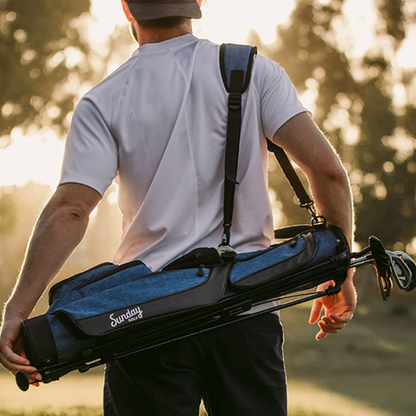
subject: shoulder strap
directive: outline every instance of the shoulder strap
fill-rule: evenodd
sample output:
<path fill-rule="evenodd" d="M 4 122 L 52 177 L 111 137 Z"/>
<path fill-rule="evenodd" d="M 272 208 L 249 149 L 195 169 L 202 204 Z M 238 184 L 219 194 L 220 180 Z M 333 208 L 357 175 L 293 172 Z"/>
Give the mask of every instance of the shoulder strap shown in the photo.
<path fill-rule="evenodd" d="M 315 213 L 313 209 L 314 202 L 306 191 L 291 163 L 285 151 L 279 146 L 273 143 L 271 140 L 267 139 L 267 144 L 268 150 L 274 154 L 282 170 L 291 186 L 299 201 L 300 207 L 308 209 L 314 218 Z"/>
<path fill-rule="evenodd" d="M 224 209 L 224 220 L 223 224 L 224 230 L 221 246 L 229 246 L 233 212 L 235 190 L 237 173 L 241 127 L 241 109 L 242 95 L 248 87 L 250 82 L 253 57 L 257 52 L 257 48 L 245 45 L 223 44 L 220 49 L 220 67 L 222 78 L 225 88 L 229 94 L 228 105 L 228 117 L 225 164 Z M 297 197 L 300 207 L 307 209 L 312 217 L 312 224 L 318 224 L 324 222 L 322 218 L 317 216 L 313 200 L 309 196 L 295 171 L 287 155 L 283 149 L 267 139 L 268 150 L 274 154 L 281 168 Z M 286 238 L 311 226 L 297 226 L 275 231 L 275 238 Z"/>
<path fill-rule="evenodd" d="M 242 95 L 248 87 L 250 81 L 253 58 L 257 51 L 255 47 L 242 45 L 226 44 L 222 44 L 220 50 L 220 66 L 223 82 L 226 89 L 229 94 L 228 103 L 228 115 L 226 144 L 225 167 L 224 204 L 224 218 L 223 227 L 224 229 L 221 246 L 226 246 L 230 244 L 230 237 L 233 213 L 235 188 L 237 181 L 237 172 L 241 129 Z"/>

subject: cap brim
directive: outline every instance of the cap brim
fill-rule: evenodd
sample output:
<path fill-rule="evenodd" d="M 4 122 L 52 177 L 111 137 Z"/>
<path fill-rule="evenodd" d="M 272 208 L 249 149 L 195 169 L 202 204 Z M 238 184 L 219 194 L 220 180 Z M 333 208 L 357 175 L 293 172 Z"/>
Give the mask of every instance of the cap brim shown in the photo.
<path fill-rule="evenodd" d="M 127 2 L 131 13 L 136 20 L 151 20 L 169 17 L 182 17 L 194 19 L 198 19 L 202 17 L 201 9 L 196 1 L 193 3 L 186 3 L 166 4 L 168 3 L 159 4 L 139 3 Z"/>

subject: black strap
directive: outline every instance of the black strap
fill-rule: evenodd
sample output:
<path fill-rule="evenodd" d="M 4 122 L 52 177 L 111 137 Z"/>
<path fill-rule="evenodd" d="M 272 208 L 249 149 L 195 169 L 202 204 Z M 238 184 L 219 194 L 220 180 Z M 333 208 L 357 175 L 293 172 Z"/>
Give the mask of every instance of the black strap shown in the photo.
<path fill-rule="evenodd" d="M 314 207 L 314 202 L 306 191 L 297 174 L 293 167 L 293 166 L 284 150 L 279 146 L 273 143 L 271 140 L 267 139 L 267 144 L 268 150 L 274 154 L 281 168 L 287 179 L 298 199 L 300 207 L 305 208 L 309 211 L 313 219 L 313 220 L 317 221 L 317 216 Z"/>
<path fill-rule="evenodd" d="M 237 174 L 241 128 L 241 112 L 242 94 L 248 87 L 250 81 L 253 58 L 257 51 L 254 47 L 242 45 L 223 44 L 220 49 L 220 68 L 224 86 L 229 93 L 228 106 L 228 116 L 225 167 L 224 208 L 223 236 L 221 246 L 230 245 L 230 240 L 234 203 L 235 190 L 237 183 Z M 314 202 L 306 191 L 284 150 L 268 139 L 267 142 L 268 150 L 274 154 L 286 177 L 298 199 L 300 207 L 307 209 L 312 217 L 312 224 L 317 224 L 324 222 L 322 218 L 317 216 L 315 209 Z"/>
<path fill-rule="evenodd" d="M 247 88 L 250 80 L 252 63 L 256 48 L 246 46 L 232 45 L 222 45 L 220 49 L 220 64 L 221 72 L 225 88 L 229 92 L 228 103 L 228 115 L 226 145 L 225 165 L 224 207 L 223 236 L 221 246 L 226 246 L 230 245 L 232 218 L 233 218 L 235 189 L 237 184 L 237 174 L 241 131 L 242 111 L 242 94 Z M 232 53 L 226 56 L 226 48 Z"/>
<path fill-rule="evenodd" d="M 221 246 L 230 245 L 230 234 L 232 222 L 234 203 L 235 188 L 237 184 L 237 174 L 241 128 L 241 115 L 242 91 L 244 76 L 244 72 L 239 70 L 234 70 L 231 72 L 230 91 L 228 102 L 228 115 L 225 168 L 224 203 L 224 218 L 223 227 L 224 229 Z"/>

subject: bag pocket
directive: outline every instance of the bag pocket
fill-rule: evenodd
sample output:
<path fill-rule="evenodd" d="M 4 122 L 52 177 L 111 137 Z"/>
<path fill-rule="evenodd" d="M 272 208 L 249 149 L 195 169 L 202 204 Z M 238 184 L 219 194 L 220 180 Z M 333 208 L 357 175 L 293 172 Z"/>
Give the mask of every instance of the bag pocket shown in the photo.
<path fill-rule="evenodd" d="M 68 278 L 58 282 L 51 287 L 49 291 L 49 307 L 59 298 L 66 296 L 83 285 L 108 272 L 118 267 L 113 263 L 107 262 L 95 266 L 89 269 L 72 276 Z"/>
<path fill-rule="evenodd" d="M 316 240 L 311 232 L 306 234 L 297 236 L 293 239 L 260 252 L 252 253 L 247 253 L 237 256 L 236 261 L 231 270 L 229 276 L 229 281 L 231 286 L 237 289 L 247 289 L 255 287 L 268 281 L 294 272 L 309 263 L 313 258 L 316 252 Z"/>
<path fill-rule="evenodd" d="M 59 316 L 64 315 L 77 328 L 86 335 L 99 336 L 108 334 L 115 330 L 137 323 L 174 313 L 215 303 L 221 298 L 225 290 L 227 278 L 227 266 L 218 266 L 211 268 L 178 270 L 178 271 L 152 273 L 120 286 L 116 286 L 90 296 L 79 299 L 52 311 Z"/>
<path fill-rule="evenodd" d="M 119 286 L 146 275 L 152 274 L 151 270 L 141 261 L 133 261 L 121 265 L 117 265 L 110 263 L 106 263 L 92 268 L 76 275 L 71 278 L 63 280 L 52 287 L 49 293 L 50 308 L 48 312 L 52 312 L 57 309 L 65 307 L 65 305 L 70 304 L 80 299 L 105 291 L 114 287 Z"/>

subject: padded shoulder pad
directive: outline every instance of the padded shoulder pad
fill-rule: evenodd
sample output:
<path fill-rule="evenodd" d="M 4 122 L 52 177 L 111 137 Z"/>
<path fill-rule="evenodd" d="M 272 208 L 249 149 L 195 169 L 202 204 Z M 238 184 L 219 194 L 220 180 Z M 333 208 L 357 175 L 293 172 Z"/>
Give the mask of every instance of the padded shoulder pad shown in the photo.
<path fill-rule="evenodd" d="M 243 71 L 245 75 L 244 80 L 242 93 L 247 89 L 250 81 L 253 58 L 257 51 L 256 47 L 246 45 L 226 44 L 222 44 L 220 50 L 220 66 L 223 82 L 227 92 L 230 92 L 230 88 L 231 72 L 235 70 Z"/>

